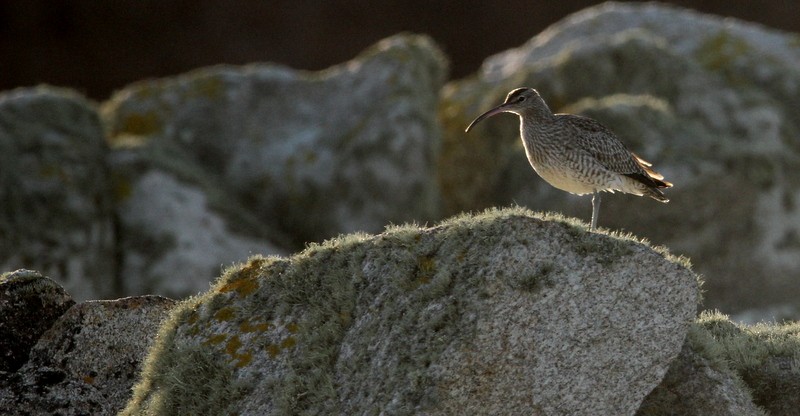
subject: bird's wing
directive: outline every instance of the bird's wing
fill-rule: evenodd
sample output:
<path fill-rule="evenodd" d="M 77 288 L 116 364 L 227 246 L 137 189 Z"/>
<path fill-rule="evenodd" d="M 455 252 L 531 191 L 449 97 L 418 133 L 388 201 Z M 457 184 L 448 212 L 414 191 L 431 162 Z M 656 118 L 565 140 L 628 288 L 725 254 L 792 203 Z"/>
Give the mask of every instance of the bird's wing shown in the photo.
<path fill-rule="evenodd" d="M 566 124 L 574 133 L 570 135 L 571 141 L 565 145 L 575 150 L 587 152 L 596 160 L 607 169 L 620 174 L 638 174 L 648 176 L 647 162 L 630 152 L 614 133 L 598 122 L 586 117 L 568 114 L 559 114 L 559 121 Z"/>

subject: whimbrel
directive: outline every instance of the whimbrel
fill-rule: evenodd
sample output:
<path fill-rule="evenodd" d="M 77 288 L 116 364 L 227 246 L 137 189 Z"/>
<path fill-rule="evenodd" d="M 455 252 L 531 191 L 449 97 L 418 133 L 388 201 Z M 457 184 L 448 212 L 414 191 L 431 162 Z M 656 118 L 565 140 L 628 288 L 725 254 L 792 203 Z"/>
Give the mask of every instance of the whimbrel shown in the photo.
<path fill-rule="evenodd" d="M 466 129 L 467 133 L 477 123 L 493 115 L 503 112 L 514 113 L 520 117 L 520 134 L 528 160 L 537 174 L 554 187 L 578 195 L 592 194 L 592 209 L 591 230 L 596 230 L 602 191 L 611 192 L 617 191 L 640 196 L 647 196 L 665 204 L 668 200 L 660 189 L 672 187 L 671 183 L 663 180 L 663 176 L 651 169 L 652 164 L 628 150 L 612 131 L 593 119 L 571 114 L 553 114 L 538 92 L 531 88 L 518 88 L 508 94 L 504 103 L 480 115 Z"/>

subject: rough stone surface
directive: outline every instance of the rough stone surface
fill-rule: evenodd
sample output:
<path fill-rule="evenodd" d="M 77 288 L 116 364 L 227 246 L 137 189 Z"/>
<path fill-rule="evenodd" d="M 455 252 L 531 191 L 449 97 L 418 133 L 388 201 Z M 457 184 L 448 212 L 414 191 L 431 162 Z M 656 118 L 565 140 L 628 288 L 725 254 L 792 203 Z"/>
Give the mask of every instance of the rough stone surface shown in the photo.
<path fill-rule="evenodd" d="M 693 350 L 688 342 L 683 348 L 680 354 L 672 363 L 664 379 L 658 387 L 649 394 L 637 412 L 637 416 L 706 416 L 767 415 L 764 411 L 754 404 L 749 390 L 736 375 L 728 371 L 715 369 L 709 361 Z"/>
<path fill-rule="evenodd" d="M 47 87 L 14 90 L 0 94 L 0 209 L 0 270 L 37 269 L 62 284 L 76 299 L 97 298 L 112 294 L 115 268 L 113 214 L 109 177 L 105 162 L 106 150 L 102 128 L 95 108 L 91 103 L 73 92 Z"/>
<path fill-rule="evenodd" d="M 214 276 L 218 276 L 223 268 L 254 254 L 287 254 L 287 245 L 274 241 L 275 233 L 262 226 L 250 226 L 254 219 L 254 214 L 239 206 L 221 184 L 203 188 L 202 181 L 182 180 L 165 170 L 145 167 L 141 157 L 128 151 L 119 151 L 113 155 L 117 184 L 126 190 L 127 195 L 118 199 L 118 216 L 121 233 L 118 244 L 121 255 L 120 270 L 120 292 L 124 294 L 156 294 L 179 298 L 207 290 Z"/>
<path fill-rule="evenodd" d="M 64 415 L 113 415 L 123 408 L 127 401 L 145 355 L 155 336 L 160 323 L 176 302 L 169 299 L 153 296 L 142 296 L 109 301 L 90 301 L 73 306 L 41 337 L 31 351 L 29 361 L 14 373 L 0 373 L 0 413 L 7 415 L 55 414 Z"/>
<path fill-rule="evenodd" d="M 446 85 L 439 114 L 445 128 L 440 173 L 446 213 L 516 202 L 537 210 L 552 210 L 588 220 L 591 211 L 589 198 L 572 196 L 547 185 L 529 167 L 519 141 L 517 119 L 496 117 L 466 135 L 463 130 L 472 118 L 500 102 L 509 90 L 523 85 L 537 88 L 554 111 L 585 114 L 597 119 L 615 131 L 631 149 L 649 161 L 676 186 L 668 191 L 671 202 L 664 206 L 642 198 L 617 195 L 604 198 L 599 223 L 612 229 L 625 229 L 692 258 L 699 272 L 707 277 L 707 306 L 732 311 L 779 302 L 796 302 L 800 289 L 795 280 L 800 273 L 800 206 L 797 200 L 800 176 L 791 173 L 800 170 L 800 71 L 800 37 L 735 20 L 707 15 L 656 3 L 606 3 L 574 14 L 518 47 L 487 59 L 478 74 Z"/>
<path fill-rule="evenodd" d="M 698 292 L 696 276 L 678 259 L 625 236 L 588 233 L 583 225 L 561 219 L 547 220 L 518 207 L 456 218 L 431 228 L 394 227 L 377 236 L 347 235 L 309 248 L 290 258 L 253 258 L 244 266 L 229 270 L 208 293 L 184 302 L 172 312 L 148 358 L 133 398 L 122 414 L 409 414 L 522 414 L 561 415 L 633 414 L 647 394 L 660 382 L 673 358 L 677 357 L 696 308 Z"/>
<path fill-rule="evenodd" d="M 168 289 L 190 287 L 189 293 L 207 289 L 210 277 L 219 275 L 219 266 L 248 254 L 279 254 L 302 248 L 304 243 L 358 230 L 379 231 L 386 223 L 433 219 L 440 213 L 435 163 L 441 139 L 435 112 L 439 90 L 443 82 L 446 62 L 433 42 L 425 36 L 400 35 L 384 40 L 351 61 L 321 72 L 302 72 L 271 64 L 211 67 L 173 78 L 142 82 L 123 89 L 104 104 L 103 110 L 114 152 L 111 165 L 116 174 L 115 189 L 120 200 L 119 215 L 123 232 L 123 282 L 139 279 L 162 281 L 177 279 Z M 154 221 L 166 214 L 172 221 Z"/>
<path fill-rule="evenodd" d="M 734 374 L 750 388 L 754 402 L 772 415 L 794 415 L 800 407 L 800 322 L 794 321 L 782 324 L 764 323 L 753 325 L 744 325 L 731 322 L 728 316 L 717 313 L 705 312 L 699 316 L 696 326 L 691 329 L 689 338 L 693 348 L 714 363 L 718 369 Z"/>
<path fill-rule="evenodd" d="M 57 283 L 35 271 L 27 270 L 18 270 L 0 275 L 0 371 L 11 372 L 15 371 L 27 361 L 30 350 L 42 334 L 68 309 L 75 303 L 69 295 Z"/>

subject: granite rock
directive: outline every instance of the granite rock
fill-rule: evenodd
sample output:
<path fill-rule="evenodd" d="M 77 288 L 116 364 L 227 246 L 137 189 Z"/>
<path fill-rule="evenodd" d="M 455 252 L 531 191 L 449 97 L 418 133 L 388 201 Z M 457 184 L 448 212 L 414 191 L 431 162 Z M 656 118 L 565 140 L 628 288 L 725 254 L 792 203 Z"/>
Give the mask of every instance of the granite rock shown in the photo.
<path fill-rule="evenodd" d="M 0 353 L 0 371 L 9 372 L 14 372 L 27 361 L 30 350 L 45 331 L 67 310 L 75 303 L 68 293 L 57 283 L 35 271 L 22 269 L 13 272 L 5 273 L 0 277 Z"/>
<path fill-rule="evenodd" d="M 209 292 L 180 304 L 172 313 L 148 357 L 141 380 L 123 414 L 361 414 L 368 413 L 405 414 L 633 414 L 647 394 L 661 381 L 671 362 L 679 353 L 699 298 L 697 278 L 681 260 L 627 236 L 589 233 L 583 225 L 560 218 L 547 218 L 516 207 L 454 218 L 430 228 L 395 226 L 378 235 L 352 234 L 312 246 L 289 258 L 252 257 L 246 265 L 229 270 Z"/>
<path fill-rule="evenodd" d="M 175 304 L 173 300 L 156 296 L 141 296 L 108 301 L 88 301 L 73 306 L 56 321 L 39 339 L 30 352 L 28 361 L 15 372 L 0 373 L 0 413 L 11 416 L 36 414 L 83 415 L 113 415 L 122 409 L 129 398 L 147 350 L 154 341 L 161 321 Z"/>

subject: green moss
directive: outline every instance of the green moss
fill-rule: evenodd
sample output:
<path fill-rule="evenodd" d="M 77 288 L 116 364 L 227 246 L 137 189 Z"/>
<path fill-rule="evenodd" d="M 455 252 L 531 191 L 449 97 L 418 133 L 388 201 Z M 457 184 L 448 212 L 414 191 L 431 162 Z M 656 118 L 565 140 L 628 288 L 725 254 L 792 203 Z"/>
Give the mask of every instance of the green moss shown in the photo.
<path fill-rule="evenodd" d="M 519 290 L 529 292 L 536 292 L 544 288 L 549 288 L 554 286 L 553 274 L 557 269 L 555 263 L 548 261 L 544 261 L 534 265 L 530 273 L 512 277 L 511 286 Z"/>
<path fill-rule="evenodd" d="M 119 415 L 128 415 L 137 414 L 158 416 L 169 415 L 208 414 L 233 414 L 229 406 L 234 405 L 244 396 L 248 389 L 243 383 L 235 378 L 231 368 L 214 354 L 201 347 L 183 349 L 179 354 L 171 354 L 167 356 L 169 368 L 177 370 L 162 374 L 151 368 L 143 373 L 143 377 L 160 386 L 157 390 L 145 392 L 140 389 L 134 391 L 134 398 Z"/>
<path fill-rule="evenodd" d="M 800 378 L 800 321 L 783 324 L 769 324 L 765 323 L 748 326 L 734 323 L 727 316 L 715 311 L 704 311 L 699 317 L 690 330 L 687 339 L 693 349 L 707 359 L 716 370 L 733 374 L 734 378 L 742 380 L 749 388 L 756 404 L 769 410 L 775 401 L 774 396 L 782 394 L 789 384 L 794 389 L 800 387 L 797 382 Z"/>
<path fill-rule="evenodd" d="M 43 276 L 37 271 L 24 269 L 13 271 L 0 274 L 0 288 L 4 291 L 15 292 L 17 296 L 22 295 L 40 294 L 46 291 L 64 291 L 61 286 L 50 278 Z"/>

